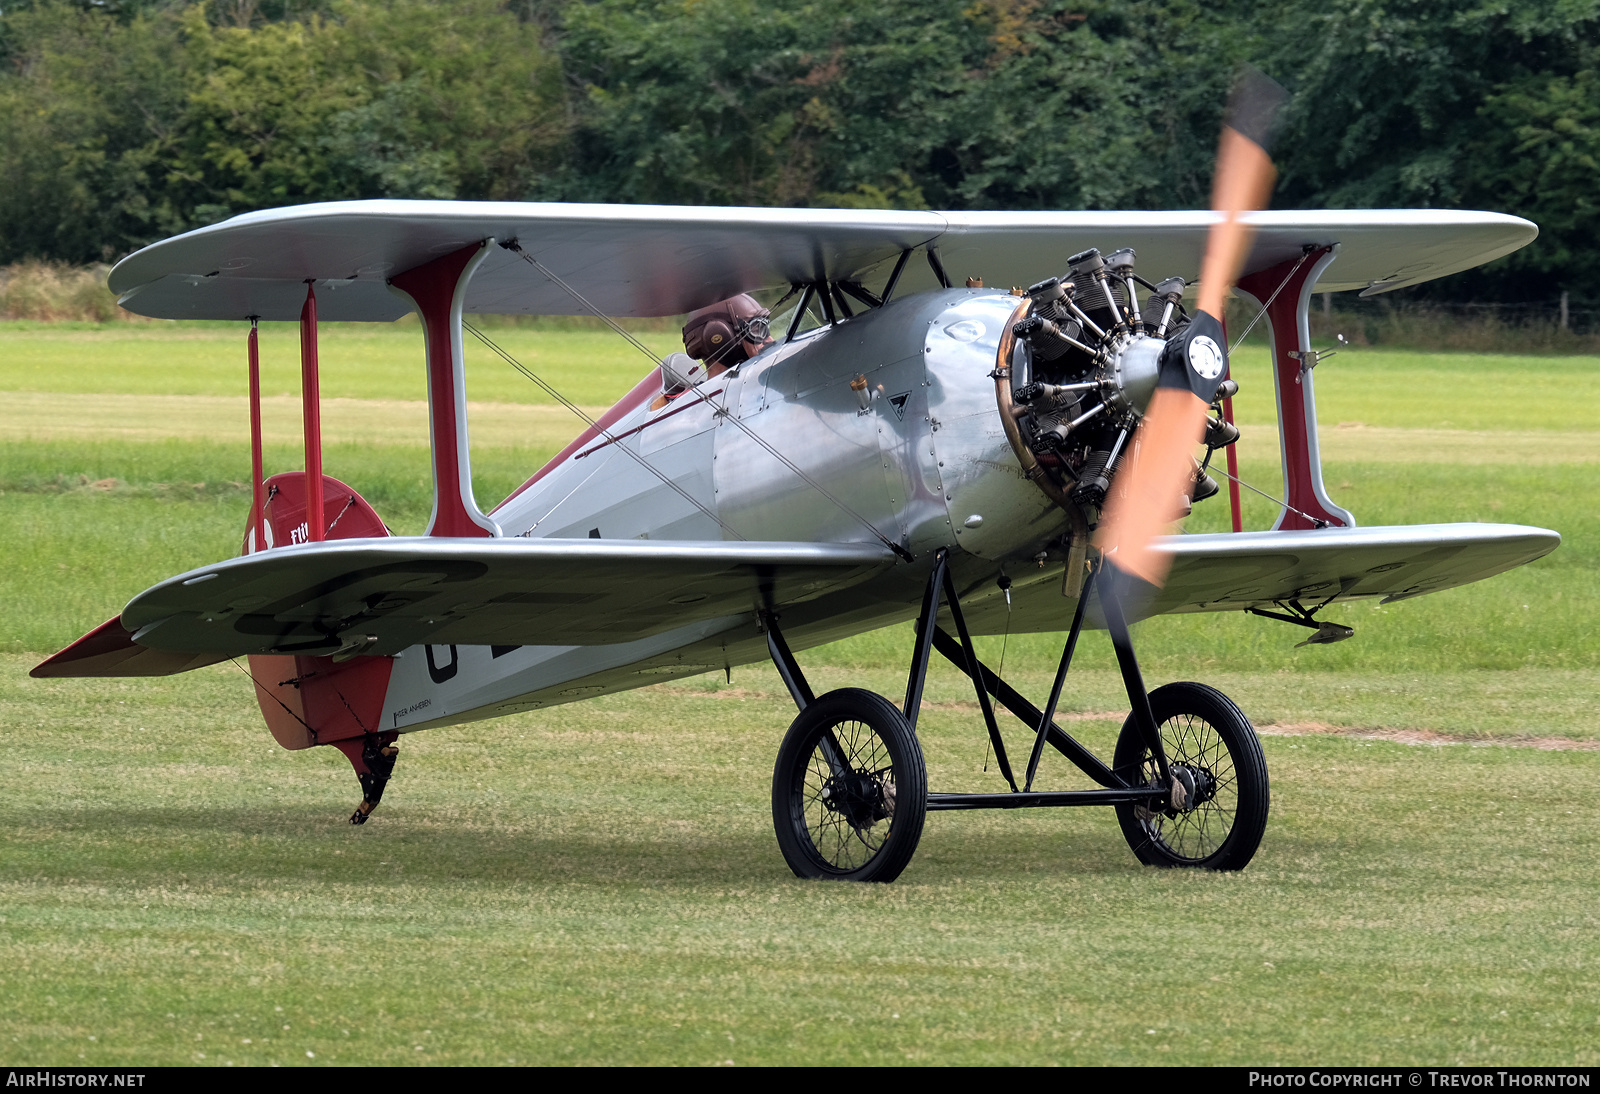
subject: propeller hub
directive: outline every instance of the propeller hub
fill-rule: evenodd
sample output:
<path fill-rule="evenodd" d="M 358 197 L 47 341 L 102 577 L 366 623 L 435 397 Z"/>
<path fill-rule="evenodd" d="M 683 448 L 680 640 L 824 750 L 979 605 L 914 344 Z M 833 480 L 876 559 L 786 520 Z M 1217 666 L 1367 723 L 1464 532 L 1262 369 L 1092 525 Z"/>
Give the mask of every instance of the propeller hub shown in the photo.
<path fill-rule="evenodd" d="M 1166 340 L 1136 332 L 1119 334 L 1114 337 L 1097 369 L 1096 377 L 1101 383 L 1101 394 L 1115 420 L 1127 425 L 1137 421 L 1147 407 L 1157 385 L 1160 356 Z"/>

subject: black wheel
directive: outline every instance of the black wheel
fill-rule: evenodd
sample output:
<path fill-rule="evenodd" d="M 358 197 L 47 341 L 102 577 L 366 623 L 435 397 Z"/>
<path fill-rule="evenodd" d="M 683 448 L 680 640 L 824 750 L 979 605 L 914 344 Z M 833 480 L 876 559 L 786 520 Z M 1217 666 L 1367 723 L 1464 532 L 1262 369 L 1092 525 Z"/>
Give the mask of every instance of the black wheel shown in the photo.
<path fill-rule="evenodd" d="M 1247 718 L 1226 695 L 1202 684 L 1183 682 L 1165 685 L 1150 694 L 1151 706 L 1173 777 L 1181 786 L 1164 807 L 1152 809 L 1141 805 L 1120 805 L 1115 808 L 1121 829 L 1135 855 L 1146 865 L 1237 870 L 1248 864 L 1263 838 L 1269 809 L 1269 788 L 1265 761 L 1256 733 Z M 1159 785 L 1157 766 L 1131 715 L 1122 728 L 1114 754 L 1114 767 L 1124 778 L 1141 785 Z"/>
<path fill-rule="evenodd" d="M 926 773 L 920 746 L 901 712 L 881 695 L 854 688 L 832 691 L 807 706 L 792 723 L 779 750 L 773 778 L 773 815 L 778 844 L 789 866 L 799 877 L 890 882 L 908 865 L 920 838 L 926 812 Z"/>

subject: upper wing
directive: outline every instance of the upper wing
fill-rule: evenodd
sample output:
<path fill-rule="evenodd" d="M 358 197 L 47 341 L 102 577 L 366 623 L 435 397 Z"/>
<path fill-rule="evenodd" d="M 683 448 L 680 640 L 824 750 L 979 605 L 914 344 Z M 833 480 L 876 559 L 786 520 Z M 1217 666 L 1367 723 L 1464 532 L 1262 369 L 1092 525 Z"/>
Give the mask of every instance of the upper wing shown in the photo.
<path fill-rule="evenodd" d="M 950 277 L 981 276 L 991 285 L 1025 285 L 1061 272 L 1066 256 L 1089 247 L 1136 247 L 1144 270 L 1195 278 L 1213 212 L 936 212 L 739 208 L 539 203 L 373 200 L 317 204 L 245 214 L 147 247 L 116 264 L 109 283 L 129 310 L 156 318 L 298 319 L 308 278 L 316 281 L 321 319 L 390 321 L 411 309 L 386 287 L 386 278 L 483 239 L 514 240 L 606 315 L 672 316 L 751 289 L 822 280 L 852 280 L 920 245 L 936 248 Z M 1397 288 L 1470 268 L 1523 246 L 1538 234 L 1531 222 L 1502 214 L 1453 210 L 1285 210 L 1254 214 L 1258 232 L 1245 272 L 1264 269 L 1301 254 L 1305 247 L 1340 244 L 1340 255 L 1316 289 Z M 476 271 L 463 306 L 468 313 L 581 314 L 586 308 L 518 256 L 496 247 Z M 901 283 L 906 290 L 935 287 L 927 263 L 914 262 Z"/>
<path fill-rule="evenodd" d="M 701 620 L 744 615 L 759 609 L 798 603 L 853 585 L 894 565 L 894 556 L 880 545 L 812 543 L 394 538 L 337 541 L 285 548 L 229 560 L 166 580 L 134 598 L 122 612 L 121 625 L 137 645 L 174 654 L 221 657 L 255 653 L 330 653 L 351 644 L 365 654 L 392 654 L 416 644 L 607 644 L 625 642 Z"/>

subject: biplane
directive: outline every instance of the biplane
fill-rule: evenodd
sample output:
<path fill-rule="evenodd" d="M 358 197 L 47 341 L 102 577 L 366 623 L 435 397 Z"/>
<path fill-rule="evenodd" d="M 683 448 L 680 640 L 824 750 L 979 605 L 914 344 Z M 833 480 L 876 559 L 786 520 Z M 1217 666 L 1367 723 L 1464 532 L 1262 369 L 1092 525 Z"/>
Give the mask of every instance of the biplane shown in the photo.
<path fill-rule="evenodd" d="M 392 775 L 398 735 L 529 710 L 770 658 L 799 709 L 774 765 L 773 817 L 781 853 L 799 876 L 891 881 L 912 858 L 928 810 L 1111 805 L 1137 858 L 1146 865 L 1241 869 L 1255 853 L 1267 820 L 1266 762 L 1247 717 L 1219 691 L 1189 682 L 1146 690 L 1127 628 L 1130 618 L 1168 612 L 1250 611 L 1305 625 L 1316 642 L 1349 634 L 1319 613 L 1359 598 L 1400 600 L 1486 578 L 1551 552 L 1557 533 L 1501 523 L 1366 527 L 1328 497 L 1321 477 L 1308 308 L 1313 292 L 1384 291 L 1465 270 L 1527 244 L 1537 228 L 1511 215 L 1455 211 L 961 213 L 372 200 L 253 212 L 152 245 L 119 262 L 109 279 L 123 306 L 146 317 L 237 320 L 248 333 L 254 496 L 240 556 L 177 575 L 135 596 L 118 616 L 35 668 L 34 676 L 156 676 L 246 657 L 267 726 L 285 749 L 332 745 L 349 756 L 364 789 L 353 823 L 365 822 Z M 1116 590 L 1118 552 L 1097 537 L 1148 437 L 1173 347 L 1204 313 L 1184 304 L 1222 222 L 1253 228 L 1238 258 L 1237 291 L 1261 307 L 1272 348 L 1283 472 L 1281 511 L 1272 530 L 1242 531 L 1236 477 L 1228 476 L 1233 532 L 1160 536 L 1148 547 L 1171 572 Z M 473 496 L 464 367 L 465 317 L 475 313 L 673 317 L 764 289 L 790 309 L 718 312 L 731 357 L 672 355 L 511 495 L 486 513 Z M 425 535 L 394 537 L 356 489 L 322 472 L 316 324 L 392 321 L 415 310 L 426 342 L 434 504 Z M 970 677 L 1005 788 L 967 793 L 929 791 L 915 726 L 933 652 Z M 305 469 L 263 477 L 254 327 L 260 319 L 301 323 Z M 1111 628 L 1132 708 L 1109 763 L 1058 726 L 1055 712 L 1083 628 Z M 1150 518 L 1161 525 L 1212 491 L 1211 455 L 1234 456 L 1227 351 L 1189 341 L 1189 370 L 1211 382 L 1189 396 L 1204 413 L 1178 442 L 1182 474 Z M 814 695 L 797 656 L 811 646 L 915 620 L 903 701 L 852 688 Z M 1064 633 L 1059 670 L 1041 707 L 979 660 L 973 638 L 1009 630 Z M 1045 792 L 1032 787 L 1047 747 L 1082 769 L 1093 788 Z M 1023 722 L 1029 747 L 1013 766 L 998 724 L 1003 711 Z"/>

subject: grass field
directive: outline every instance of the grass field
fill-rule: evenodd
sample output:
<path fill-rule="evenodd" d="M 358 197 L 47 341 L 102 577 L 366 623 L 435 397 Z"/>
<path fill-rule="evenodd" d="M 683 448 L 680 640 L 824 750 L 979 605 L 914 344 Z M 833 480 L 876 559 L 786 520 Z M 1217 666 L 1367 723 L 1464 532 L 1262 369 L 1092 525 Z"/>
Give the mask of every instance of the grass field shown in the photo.
<path fill-rule="evenodd" d="M 0 740 L 8 760 L 0 817 L 0 1061 L 19 1064 L 480 1063 L 1600 1063 L 1600 848 L 1597 585 L 1600 358 L 1500 357 L 1350 349 L 1317 370 L 1329 493 L 1366 523 L 1499 519 L 1558 528 L 1564 546 L 1537 564 L 1473 587 L 1380 608 L 1363 602 L 1331 616 L 1358 628 L 1352 642 L 1297 650 L 1294 629 L 1230 615 L 1151 620 L 1138 636 L 1151 680 L 1197 678 L 1224 688 L 1262 728 L 1275 797 L 1266 842 L 1242 875 L 1164 874 L 1137 866 L 1107 810 L 934 815 L 909 871 L 887 888 L 810 884 L 790 878 L 772 839 L 767 799 L 772 760 L 793 706 L 764 666 L 407 739 L 396 780 L 372 825 L 342 824 L 358 793 L 346 761 L 330 750 L 285 754 L 262 729 L 246 679 L 229 664 L 162 681 L 31 681 L 25 671 L 158 578 L 233 553 L 248 507 L 242 331 L 230 326 L 0 324 Z M 405 326 L 324 330 L 327 470 L 360 488 L 397 531 L 418 532 L 428 513 L 419 337 Z M 579 428 L 526 380 L 468 343 L 476 491 L 492 504 Z M 648 367 L 613 335 L 504 328 L 493 336 L 579 403 L 603 407 Z M 997 788 L 970 693 L 948 672 L 932 680 L 920 729 L 937 789 Z M 892 629 L 804 655 L 819 686 L 903 689 L 904 633 Z M 1244 477 L 1274 494 L 1279 482 L 1266 357 L 1247 348 L 1237 360 Z M 1075 733 L 1108 751 L 1125 705 L 1103 636 L 1091 636 L 1067 700 Z M 268 469 L 298 466 L 297 381 L 292 328 L 266 327 Z M 1005 642 L 1006 673 L 1042 693 L 1056 652 L 1044 636 Z M 1226 513 L 1216 501 L 1197 510 L 1191 528 L 1222 528 Z M 1247 494 L 1246 526 L 1270 524 L 1271 505 Z M 1080 785 L 1046 759 L 1049 786 Z"/>

